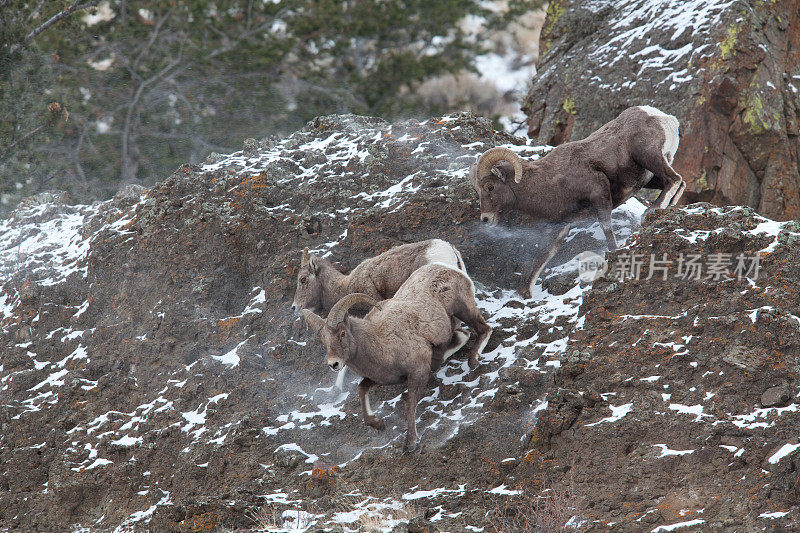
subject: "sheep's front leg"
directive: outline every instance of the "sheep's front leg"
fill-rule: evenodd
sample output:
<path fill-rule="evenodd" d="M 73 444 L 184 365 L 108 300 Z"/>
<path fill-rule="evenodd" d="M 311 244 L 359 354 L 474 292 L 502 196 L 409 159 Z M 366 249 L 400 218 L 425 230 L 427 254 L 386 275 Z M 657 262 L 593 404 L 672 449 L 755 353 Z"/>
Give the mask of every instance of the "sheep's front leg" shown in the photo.
<path fill-rule="evenodd" d="M 563 243 L 571 228 L 571 224 L 566 224 L 552 239 L 546 254 L 540 257 L 538 262 L 534 262 L 532 273 L 526 285 L 520 290 L 520 294 L 526 299 L 530 299 L 534 287 L 542 271 L 549 262 L 554 256 Z M 548 231 L 545 237 L 551 238 L 554 232 Z"/>
<path fill-rule="evenodd" d="M 344 386 L 344 382 L 347 369 L 347 367 L 343 366 L 341 370 L 339 372 L 336 379 L 336 386 L 339 391 L 343 390 Z"/>
<path fill-rule="evenodd" d="M 359 398 L 362 410 L 362 414 L 365 424 L 376 429 L 381 430 L 384 428 L 384 422 L 380 419 L 374 416 L 369 399 L 369 389 L 376 383 L 367 378 L 363 378 L 358 387 Z"/>
<path fill-rule="evenodd" d="M 405 444 L 403 448 L 405 452 L 412 452 L 418 449 L 418 443 L 419 441 L 416 429 L 416 407 L 418 402 L 421 398 L 425 387 L 427 384 L 429 371 L 426 369 L 425 373 L 419 372 L 408 377 L 408 391 L 406 397 L 406 414 L 408 429 Z"/>

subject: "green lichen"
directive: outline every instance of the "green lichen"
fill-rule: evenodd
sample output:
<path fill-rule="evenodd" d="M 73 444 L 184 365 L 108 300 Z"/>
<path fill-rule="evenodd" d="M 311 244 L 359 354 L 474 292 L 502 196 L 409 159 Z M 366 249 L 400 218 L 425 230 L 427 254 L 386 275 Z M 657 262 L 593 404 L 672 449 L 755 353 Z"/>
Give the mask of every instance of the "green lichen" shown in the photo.
<path fill-rule="evenodd" d="M 699 191 L 708 190 L 709 186 L 706 177 L 706 170 L 702 169 L 700 175 L 695 182 L 694 190 Z"/>
<path fill-rule="evenodd" d="M 744 112 L 742 118 L 745 124 L 747 124 L 751 133 L 758 134 L 770 129 L 771 125 L 764 112 L 762 100 L 758 95 L 748 93 L 743 104 Z"/>
<path fill-rule="evenodd" d="M 551 34 L 560 18 L 566 11 L 566 6 L 569 0 L 553 0 L 548 5 L 546 12 L 545 24 L 541 32 L 543 37 L 541 45 L 540 55 L 544 55 L 546 51 L 551 47 L 553 38 Z"/>
<path fill-rule="evenodd" d="M 567 96 L 562 104 L 562 108 L 568 113 L 573 115 L 577 114 L 577 107 L 575 101 L 569 96 Z"/>
<path fill-rule="evenodd" d="M 740 104 L 743 109 L 742 120 L 748 127 L 750 132 L 757 135 L 773 129 L 781 123 L 781 117 L 778 111 L 773 108 L 766 107 L 766 109 L 759 93 L 760 85 L 757 71 L 753 76 L 747 92 L 740 101 Z"/>
<path fill-rule="evenodd" d="M 721 55 L 721 59 L 725 60 L 731 57 L 735 54 L 735 47 L 742 28 L 737 24 L 733 24 L 728 27 L 725 38 L 719 43 L 719 47 Z"/>

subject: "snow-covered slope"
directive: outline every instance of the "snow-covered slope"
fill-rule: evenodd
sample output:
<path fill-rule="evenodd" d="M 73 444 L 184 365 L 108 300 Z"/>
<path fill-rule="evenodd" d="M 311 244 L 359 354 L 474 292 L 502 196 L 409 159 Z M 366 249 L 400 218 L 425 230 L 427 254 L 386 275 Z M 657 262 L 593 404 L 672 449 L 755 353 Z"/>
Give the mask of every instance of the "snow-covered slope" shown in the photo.
<path fill-rule="evenodd" d="M 245 142 L 245 151 L 213 158 L 201 167 L 185 167 L 149 191 L 128 190 L 114 200 L 93 206 L 27 205 L 1 224 L 0 268 L 7 274 L 0 287 L 0 489 L 0 512 L 9 529 L 177 530 L 336 521 L 348 530 L 363 530 L 368 523 L 385 530 L 419 515 L 448 531 L 492 527 L 492 512 L 507 498 L 528 497 L 530 486 L 528 469 L 543 468 L 563 451 L 539 453 L 536 435 L 547 435 L 551 444 L 564 437 L 552 426 L 564 401 L 562 367 L 571 377 L 602 328 L 593 314 L 599 299 L 576 282 L 574 256 L 586 250 L 602 251 L 604 240 L 595 222 L 576 228 L 529 302 L 514 294 L 538 245 L 538 230 L 514 225 L 488 232 L 477 225 L 477 201 L 467 179 L 467 168 L 482 151 L 499 143 L 534 158 L 547 150 L 492 131 L 490 122 L 467 115 L 391 125 L 374 118 L 322 117 L 287 139 L 270 143 Z M 400 386 L 376 389 L 372 404 L 387 426 L 379 433 L 360 422 L 354 377 L 340 393 L 322 360 L 322 347 L 289 309 L 302 248 L 308 247 L 349 267 L 393 245 L 433 237 L 446 238 L 458 246 L 478 289 L 478 304 L 495 330 L 477 369 L 471 372 L 459 353 L 432 377 L 418 411 L 418 427 L 424 445 L 421 454 L 402 454 L 399 447 L 405 431 Z M 791 227 L 762 220 L 720 232 L 702 225 L 709 209 L 699 206 L 651 223 L 687 247 L 703 246 L 741 233 L 773 257 L 782 257 Z M 630 419 L 647 416 L 634 388 L 629 397 L 617 390 L 603 391 L 609 406 L 590 420 L 596 434 L 631 434 Z M 634 200 L 614 213 L 618 239 L 636 237 L 643 206 Z M 665 436 L 651 447 L 665 457 L 693 457 L 689 446 Z M 710 409 L 673 397 L 673 416 L 705 420 Z M 663 386 L 668 379 L 640 360 L 647 375 L 630 374 L 643 387 Z M 645 323 L 639 316 L 659 313 L 630 310 L 613 329 L 620 334 Z M 771 455 L 779 466 L 795 451 L 791 440 Z M 603 285 L 602 297 L 611 298 L 635 284 Z M 574 523 L 589 523 L 581 507 L 569 506 Z M 669 340 L 647 337 L 650 349 L 680 337 L 678 328 Z M 685 296 L 676 298 L 669 316 L 682 314 Z M 659 246 L 657 236 L 633 246 Z M 544 412 L 548 425 L 533 427 Z M 609 368 L 609 385 L 620 382 Z M 637 305 L 635 291 L 625 296 Z M 719 220 L 738 216 L 725 211 Z"/>

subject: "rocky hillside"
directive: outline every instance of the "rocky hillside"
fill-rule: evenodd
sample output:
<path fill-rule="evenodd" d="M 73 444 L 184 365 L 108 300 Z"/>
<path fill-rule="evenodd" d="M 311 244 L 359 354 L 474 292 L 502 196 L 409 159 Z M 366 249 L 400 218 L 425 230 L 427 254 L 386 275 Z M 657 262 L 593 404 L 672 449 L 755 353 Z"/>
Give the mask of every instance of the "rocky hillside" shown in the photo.
<path fill-rule="evenodd" d="M 614 212 L 616 236 L 633 244 L 612 255 L 608 276 L 591 287 L 578 283 L 576 254 L 603 248 L 602 231 L 590 221 L 574 230 L 531 301 L 514 294 L 539 246 L 536 227 L 479 228 L 477 201 L 467 179 L 467 168 L 481 151 L 501 143 L 530 158 L 545 151 L 493 130 L 489 121 L 465 115 L 391 125 L 377 119 L 339 116 L 320 118 L 283 141 L 247 141 L 243 151 L 182 168 L 151 190 L 128 189 L 109 202 L 87 206 L 66 205 L 58 194 L 32 198 L 0 224 L 0 523 L 3 530 L 204 531 L 306 527 L 321 531 L 469 531 L 518 530 L 524 521 L 551 519 L 582 529 L 661 530 L 677 523 L 727 531 L 797 524 L 796 382 L 799 324 L 797 303 L 797 224 L 771 222 L 744 208 L 721 210 L 702 205 L 651 214 L 639 231 L 643 206 L 634 200 Z M 393 245 L 432 237 L 444 237 L 458 246 L 478 288 L 479 305 L 495 330 L 479 367 L 472 372 L 459 354 L 432 377 L 417 414 L 423 450 L 403 454 L 402 386 L 376 389 L 373 402 L 387 426 L 381 433 L 362 426 L 353 378 L 340 393 L 323 363 L 323 350 L 289 309 L 303 246 L 337 260 L 346 268 Z M 760 257 L 759 271 L 704 281 L 676 279 L 615 279 L 630 252 L 659 257 L 720 252 Z"/>
<path fill-rule="evenodd" d="M 538 71 L 525 103 L 529 135 L 542 144 L 555 144 L 584 137 L 631 105 L 648 104 L 679 117 L 682 140 L 673 165 L 687 179 L 686 202 L 707 201 L 722 205 L 749 205 L 765 216 L 783 220 L 800 216 L 800 178 L 798 133 L 800 113 L 800 2 L 796 0 L 667 0 L 623 0 L 610 3 L 591 0 L 555 0 L 550 3 L 541 38 Z M 603 105 L 596 105 L 601 94 Z"/>

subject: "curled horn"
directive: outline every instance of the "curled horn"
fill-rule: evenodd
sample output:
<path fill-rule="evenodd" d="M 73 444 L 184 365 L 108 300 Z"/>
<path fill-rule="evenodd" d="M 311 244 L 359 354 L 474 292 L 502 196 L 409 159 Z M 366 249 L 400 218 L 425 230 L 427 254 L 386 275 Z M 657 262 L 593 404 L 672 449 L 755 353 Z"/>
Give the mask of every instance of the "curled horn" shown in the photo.
<path fill-rule="evenodd" d="M 522 160 L 516 153 L 506 148 L 496 147 L 487 151 L 479 157 L 476 171 L 477 177 L 480 178 L 488 174 L 495 163 L 501 160 L 506 160 L 512 163 L 514 167 L 515 175 L 514 181 L 519 183 L 522 177 Z"/>
<path fill-rule="evenodd" d="M 331 328 L 336 328 L 344 319 L 347 313 L 352 306 L 359 303 L 366 303 L 372 306 L 380 307 L 379 303 L 374 298 L 362 293 L 352 293 L 342 298 L 334 305 L 329 314 L 327 320 L 327 326 Z"/>
<path fill-rule="evenodd" d="M 308 327 L 309 327 L 313 330 L 315 334 L 318 334 L 321 329 L 326 325 L 324 320 L 320 317 L 311 311 L 307 309 L 302 309 L 302 315 Z"/>
<path fill-rule="evenodd" d="M 309 262 L 309 259 L 308 248 L 304 248 L 304 249 L 302 253 L 301 264 L 301 268 L 307 266 Z"/>

